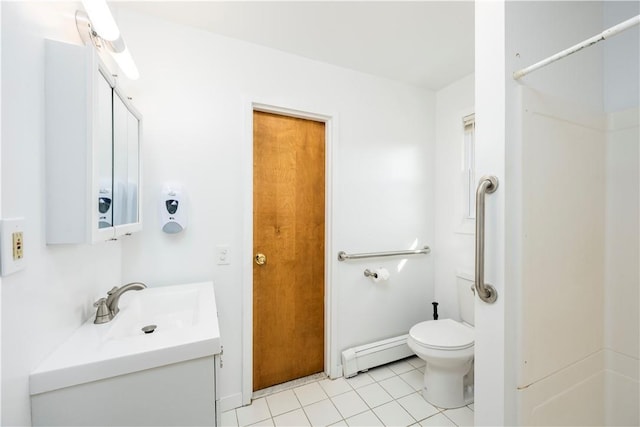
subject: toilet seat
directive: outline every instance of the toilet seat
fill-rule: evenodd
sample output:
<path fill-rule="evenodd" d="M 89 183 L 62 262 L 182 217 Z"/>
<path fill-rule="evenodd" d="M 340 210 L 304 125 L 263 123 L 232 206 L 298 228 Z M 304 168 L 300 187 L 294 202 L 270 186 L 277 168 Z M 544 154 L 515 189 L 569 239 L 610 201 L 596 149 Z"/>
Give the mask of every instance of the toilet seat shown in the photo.
<path fill-rule="evenodd" d="M 464 325 L 451 319 L 444 319 L 442 320 L 432 320 L 419 323 L 413 326 L 409 332 L 410 337 L 419 344 L 425 347 L 438 350 L 461 350 L 474 346 L 474 333 L 472 328 Z"/>

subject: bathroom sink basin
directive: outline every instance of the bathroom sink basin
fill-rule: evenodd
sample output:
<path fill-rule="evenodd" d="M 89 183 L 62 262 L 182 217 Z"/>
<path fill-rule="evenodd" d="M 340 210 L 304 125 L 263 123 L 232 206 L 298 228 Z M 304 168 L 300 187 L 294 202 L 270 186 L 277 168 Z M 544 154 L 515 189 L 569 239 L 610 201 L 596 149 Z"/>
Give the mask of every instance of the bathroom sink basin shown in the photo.
<path fill-rule="evenodd" d="M 145 334 L 141 328 L 155 326 L 150 333 L 165 334 L 176 329 L 192 327 L 198 323 L 200 310 L 207 310 L 205 299 L 203 302 L 204 307 L 200 306 L 200 297 L 201 289 L 189 286 L 173 286 L 161 288 L 148 288 L 142 291 L 128 292 L 121 300 L 119 314 L 111 321 L 112 325 L 106 335 L 106 340 L 114 340 L 138 337 Z"/>
<path fill-rule="evenodd" d="M 220 353 L 220 338 L 216 304 L 212 282 L 148 288 L 143 290 L 126 292 L 120 299 L 120 312 L 109 323 L 93 324 L 93 317 L 86 322 L 30 375 L 30 393 L 35 394 L 143 370 L 213 355 Z M 143 328 L 154 332 L 145 333 Z"/>

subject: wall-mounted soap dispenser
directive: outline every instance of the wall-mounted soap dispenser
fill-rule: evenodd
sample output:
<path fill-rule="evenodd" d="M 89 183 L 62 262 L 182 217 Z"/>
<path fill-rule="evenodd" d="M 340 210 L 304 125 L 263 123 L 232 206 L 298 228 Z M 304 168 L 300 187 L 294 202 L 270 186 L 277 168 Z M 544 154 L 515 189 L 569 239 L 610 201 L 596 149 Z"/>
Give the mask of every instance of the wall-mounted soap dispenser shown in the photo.
<path fill-rule="evenodd" d="M 173 234 L 178 233 L 185 229 L 187 225 L 187 219 L 185 201 L 181 189 L 175 186 L 167 186 L 162 190 L 161 205 L 161 218 L 162 230 L 166 233 Z"/>

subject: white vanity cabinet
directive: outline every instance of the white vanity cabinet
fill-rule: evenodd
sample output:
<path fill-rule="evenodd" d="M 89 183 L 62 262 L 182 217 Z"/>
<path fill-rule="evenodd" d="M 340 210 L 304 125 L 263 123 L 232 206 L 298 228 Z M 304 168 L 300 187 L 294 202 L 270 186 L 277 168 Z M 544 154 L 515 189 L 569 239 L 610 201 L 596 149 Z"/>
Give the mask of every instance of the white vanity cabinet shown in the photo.
<path fill-rule="evenodd" d="M 115 81 L 100 61 L 92 46 L 80 46 L 49 40 L 45 40 L 45 60 L 46 206 L 46 238 L 48 244 L 92 243 L 114 239 L 141 229 L 140 158 L 142 118 L 116 85 Z"/>
<path fill-rule="evenodd" d="M 149 288 L 127 294 L 120 302 L 118 314 L 109 322 L 95 325 L 92 317 L 83 324 L 32 371 L 29 377 L 29 390 L 31 398 L 31 419 L 34 426 L 219 426 L 219 395 L 217 391 L 217 380 L 222 363 L 222 345 L 213 283 L 211 281 Z M 147 325 L 156 325 L 148 334 Z"/>

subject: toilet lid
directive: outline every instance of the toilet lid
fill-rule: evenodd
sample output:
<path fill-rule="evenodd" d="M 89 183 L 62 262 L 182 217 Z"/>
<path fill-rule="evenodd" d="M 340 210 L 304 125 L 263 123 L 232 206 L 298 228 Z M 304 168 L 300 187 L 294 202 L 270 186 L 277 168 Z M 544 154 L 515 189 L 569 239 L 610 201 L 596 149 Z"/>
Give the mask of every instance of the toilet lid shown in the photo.
<path fill-rule="evenodd" d="M 426 347 L 437 349 L 450 350 L 455 350 L 467 348 L 473 346 L 474 342 L 474 332 L 472 328 L 464 325 L 451 319 L 445 319 L 441 320 L 435 320 L 422 322 L 413 326 L 410 330 L 409 335 L 416 341 Z"/>

